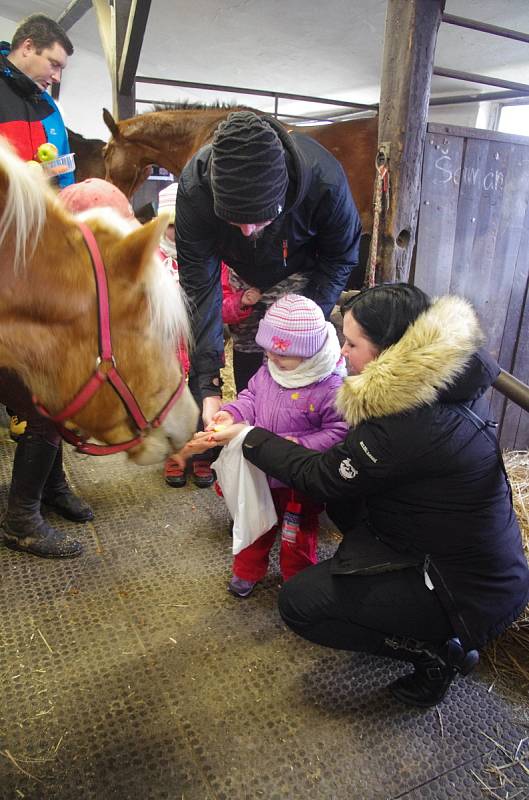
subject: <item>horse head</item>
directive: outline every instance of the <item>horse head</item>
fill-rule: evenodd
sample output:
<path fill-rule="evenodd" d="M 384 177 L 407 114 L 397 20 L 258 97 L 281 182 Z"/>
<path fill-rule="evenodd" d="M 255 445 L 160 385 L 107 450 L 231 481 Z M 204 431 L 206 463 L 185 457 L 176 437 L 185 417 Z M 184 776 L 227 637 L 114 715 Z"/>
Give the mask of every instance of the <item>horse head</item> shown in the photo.
<path fill-rule="evenodd" d="M 107 109 L 103 109 L 103 118 L 112 135 L 110 139 L 103 149 L 103 156 L 106 173 L 105 177 L 115 185 L 130 199 L 139 186 L 144 182 L 151 173 L 152 165 L 157 163 L 157 151 L 144 142 L 126 133 L 126 127 L 124 123 L 115 121 Z"/>
<path fill-rule="evenodd" d="M 52 417 L 67 407 L 98 368 L 102 373 L 112 365 L 100 365 L 101 350 L 98 332 L 99 305 L 90 255 L 79 222 L 86 226 L 97 243 L 105 267 L 114 363 L 147 421 L 157 417 L 179 385 L 183 389 L 159 428 L 147 427 L 128 454 L 138 463 L 152 463 L 162 460 L 168 452 L 178 450 L 195 431 L 198 411 L 187 387 L 182 382 L 182 372 L 176 356 L 178 342 L 187 338 L 189 323 L 182 294 L 157 255 L 158 242 L 166 220 L 162 217 L 142 227 L 123 219 L 110 209 L 93 209 L 76 218 L 66 211 L 55 193 L 45 185 L 45 178 L 23 163 L 1 139 L 0 144 L 0 366 L 15 370 Z M 137 438 L 138 428 L 129 410 L 109 381 L 102 381 L 101 388 L 64 423 L 66 427 L 111 446 Z"/>

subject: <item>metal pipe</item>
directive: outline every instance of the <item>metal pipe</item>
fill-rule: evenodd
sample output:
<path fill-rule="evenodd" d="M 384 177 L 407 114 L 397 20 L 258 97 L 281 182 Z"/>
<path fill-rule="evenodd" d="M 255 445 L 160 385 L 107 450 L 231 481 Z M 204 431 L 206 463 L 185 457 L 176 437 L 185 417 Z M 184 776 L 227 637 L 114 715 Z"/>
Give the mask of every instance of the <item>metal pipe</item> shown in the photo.
<path fill-rule="evenodd" d="M 143 76 L 136 76 L 136 82 L 158 85 L 177 86 L 187 88 L 193 88 L 262 96 L 285 99 L 289 99 L 319 103 L 342 107 L 368 109 L 377 108 L 377 104 L 365 104 L 295 94 L 276 92 L 216 84 L 211 84 L 165 79 Z"/>
<path fill-rule="evenodd" d="M 437 76 L 446 77 L 471 82 L 495 86 L 525 93 L 529 93 L 529 85 L 505 80 L 477 74 L 460 71 L 439 67 L 434 67 L 433 74 Z"/>
<path fill-rule="evenodd" d="M 501 92 L 486 92 L 463 95 L 442 96 L 430 100 L 429 106 L 438 106 L 477 102 L 516 99 L 523 99 L 527 100 L 528 93 L 524 93 L 507 91 Z"/>
<path fill-rule="evenodd" d="M 518 40 L 524 42 L 529 43 L 529 35 L 520 31 L 509 29 L 470 19 L 449 14 L 443 14 L 441 21 L 446 23 L 479 31 L 507 38 Z"/>
<path fill-rule="evenodd" d="M 511 374 L 502 369 L 499 376 L 493 384 L 494 388 L 524 410 L 529 412 L 529 387 L 524 383 Z"/>

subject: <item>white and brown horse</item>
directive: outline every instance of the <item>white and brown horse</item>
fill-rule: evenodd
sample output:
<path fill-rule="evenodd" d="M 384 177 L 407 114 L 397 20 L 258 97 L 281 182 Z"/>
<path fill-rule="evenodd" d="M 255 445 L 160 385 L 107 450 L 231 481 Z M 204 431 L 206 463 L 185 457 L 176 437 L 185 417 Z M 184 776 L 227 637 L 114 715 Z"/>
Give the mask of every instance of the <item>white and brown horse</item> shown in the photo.
<path fill-rule="evenodd" d="M 188 321 L 185 305 L 179 291 L 156 254 L 161 231 L 168 220 L 158 219 L 140 228 L 122 219 L 109 209 L 89 211 L 77 218 L 68 213 L 42 176 L 19 159 L 0 136 L 0 367 L 14 370 L 53 418 L 58 418 L 80 446 L 90 437 L 107 445 L 106 452 L 125 448 L 137 463 L 153 463 L 163 459 L 167 452 L 178 450 L 194 432 L 198 414 L 176 357 L 176 343 L 188 336 Z M 98 260 L 97 252 L 91 255 L 86 240 L 101 256 L 97 277 L 92 261 Z M 108 309 L 104 297 L 108 286 Z"/>

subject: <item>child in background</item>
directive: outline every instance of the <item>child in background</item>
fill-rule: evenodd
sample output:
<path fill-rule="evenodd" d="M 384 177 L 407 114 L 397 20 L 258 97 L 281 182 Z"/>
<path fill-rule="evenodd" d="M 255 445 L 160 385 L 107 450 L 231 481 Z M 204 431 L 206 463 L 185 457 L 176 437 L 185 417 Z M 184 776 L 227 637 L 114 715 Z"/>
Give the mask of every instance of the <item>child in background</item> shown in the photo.
<path fill-rule="evenodd" d="M 170 214 L 170 219 L 167 227 L 160 241 L 160 253 L 166 267 L 173 273 L 175 278 L 178 279 L 178 269 L 175 240 L 175 207 L 178 183 L 174 182 L 169 185 L 160 191 L 158 197 L 158 214 L 162 211 Z"/>
<path fill-rule="evenodd" d="M 325 320 L 321 309 L 310 299 L 297 295 L 285 295 L 273 304 L 259 324 L 256 343 L 266 351 L 267 362 L 261 367 L 235 401 L 227 404 L 216 414 L 207 430 L 244 421 L 266 429 L 311 449 L 325 450 L 346 437 L 348 426 L 335 409 L 335 397 L 345 374 L 345 368 L 334 326 Z M 318 516 L 323 507 L 269 477 L 272 495 L 278 516 L 278 524 L 236 555 L 233 562 L 233 575 L 227 590 L 238 597 L 248 597 L 267 571 L 269 556 L 278 529 L 282 531 L 280 554 L 280 570 L 285 580 L 317 561 Z M 286 510 L 295 509 L 300 526 L 289 526 L 284 518 Z M 199 440 L 193 440 L 194 445 L 200 447 Z"/>

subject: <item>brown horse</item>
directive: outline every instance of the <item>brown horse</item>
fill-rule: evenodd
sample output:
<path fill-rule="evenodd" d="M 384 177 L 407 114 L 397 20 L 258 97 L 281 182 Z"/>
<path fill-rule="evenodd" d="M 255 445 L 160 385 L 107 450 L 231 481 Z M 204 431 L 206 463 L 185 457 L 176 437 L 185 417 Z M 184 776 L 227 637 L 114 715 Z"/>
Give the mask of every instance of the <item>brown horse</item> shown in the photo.
<path fill-rule="evenodd" d="M 105 143 L 103 140 L 86 138 L 80 134 L 75 132 L 67 128 L 70 149 L 75 155 L 75 165 L 76 163 L 75 178 L 76 182 L 80 182 L 90 177 L 105 178 L 105 166 L 103 158 L 103 150 Z"/>
<path fill-rule="evenodd" d="M 152 111 L 116 123 L 108 111 L 104 109 L 103 118 L 112 135 L 104 150 L 106 177 L 114 183 L 130 198 L 148 175 L 150 165 L 155 164 L 161 166 L 178 176 L 186 163 L 197 150 L 211 139 L 217 126 L 231 111 L 242 110 L 246 107 L 219 108 L 207 107 Z M 372 204 L 378 129 L 378 119 L 373 117 L 314 127 L 289 127 L 289 131 L 311 136 L 334 154 L 344 167 L 362 222 L 364 233 L 372 230 Z"/>
<path fill-rule="evenodd" d="M 188 334 L 188 319 L 180 293 L 156 254 L 161 232 L 168 220 L 161 218 L 142 227 L 122 219 L 109 209 L 89 211 L 77 218 L 68 213 L 43 178 L 17 157 L 4 139 L 0 136 L 0 366 L 15 371 L 52 416 L 65 409 L 97 372 L 101 386 L 64 422 L 67 430 L 78 429 L 83 438 L 92 437 L 111 446 L 139 439 L 129 453 L 137 463 L 153 463 L 185 444 L 195 429 L 198 411 L 182 378 L 182 370 L 176 358 L 176 343 Z M 104 264 L 108 288 L 113 354 L 101 360 L 98 355 L 104 354 L 97 322 L 104 314 L 98 300 L 91 258 L 84 236 L 95 239 Z M 138 438 L 139 426 L 133 422 L 133 415 L 106 379 L 114 371 L 121 375 L 147 421 L 158 417 L 172 395 L 178 398 L 159 428 L 151 429 L 148 425 Z"/>

